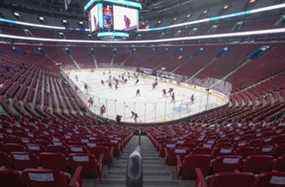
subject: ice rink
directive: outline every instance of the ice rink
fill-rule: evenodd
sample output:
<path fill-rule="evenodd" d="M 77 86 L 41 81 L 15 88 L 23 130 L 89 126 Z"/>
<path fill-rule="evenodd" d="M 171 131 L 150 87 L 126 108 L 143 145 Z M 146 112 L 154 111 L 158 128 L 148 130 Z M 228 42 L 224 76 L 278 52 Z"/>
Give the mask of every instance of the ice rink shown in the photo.
<path fill-rule="evenodd" d="M 178 119 L 201 112 L 205 110 L 220 106 L 225 104 L 227 100 L 212 94 L 207 94 L 204 88 L 198 88 L 191 85 L 181 85 L 163 80 L 158 80 L 158 86 L 153 90 L 152 85 L 155 81 L 155 77 L 148 75 L 138 75 L 139 83 L 136 85 L 137 78 L 134 77 L 134 72 L 130 70 L 118 69 L 109 69 L 100 68 L 95 70 L 80 70 L 66 72 L 69 77 L 81 91 L 83 93 L 85 101 L 92 96 L 94 103 L 92 107 L 90 107 L 93 112 L 99 115 L 101 106 L 105 104 L 106 112 L 103 116 L 110 119 L 115 119 L 117 115 L 122 115 L 122 122 L 134 122 L 134 120 L 131 116 L 131 111 L 132 111 L 138 114 L 137 122 L 140 123 L 163 122 Z M 174 102 L 169 94 L 163 95 L 162 89 L 166 89 L 168 91 L 169 88 L 174 88 L 175 100 Z M 114 86 L 115 83 L 114 78 L 119 79 L 119 86 L 116 90 Z M 122 79 L 124 74 L 124 78 L 129 78 L 126 84 Z M 135 95 L 138 88 L 140 91 L 140 96 Z M 194 95 L 194 103 L 191 102 L 191 96 Z M 108 84 L 111 80 L 112 88 L 110 88 Z M 88 89 L 84 89 L 87 83 Z M 101 83 L 103 79 L 104 84 Z"/>

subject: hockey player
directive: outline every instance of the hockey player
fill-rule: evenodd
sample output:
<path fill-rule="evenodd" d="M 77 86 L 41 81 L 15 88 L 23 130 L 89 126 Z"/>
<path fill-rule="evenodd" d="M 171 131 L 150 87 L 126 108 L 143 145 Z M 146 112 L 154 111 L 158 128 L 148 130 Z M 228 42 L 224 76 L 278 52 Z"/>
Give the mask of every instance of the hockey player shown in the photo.
<path fill-rule="evenodd" d="M 166 96 L 167 92 L 166 94 L 166 89 L 162 89 L 163 96 Z"/>
<path fill-rule="evenodd" d="M 194 95 L 192 93 L 191 99 L 191 103 L 194 103 Z"/>
<path fill-rule="evenodd" d="M 175 95 L 173 91 L 171 97 L 171 102 L 173 102 L 174 104 L 175 100 Z"/>
<path fill-rule="evenodd" d="M 140 96 L 141 94 L 140 93 L 140 89 L 137 89 L 136 94 L 136 96 Z"/>

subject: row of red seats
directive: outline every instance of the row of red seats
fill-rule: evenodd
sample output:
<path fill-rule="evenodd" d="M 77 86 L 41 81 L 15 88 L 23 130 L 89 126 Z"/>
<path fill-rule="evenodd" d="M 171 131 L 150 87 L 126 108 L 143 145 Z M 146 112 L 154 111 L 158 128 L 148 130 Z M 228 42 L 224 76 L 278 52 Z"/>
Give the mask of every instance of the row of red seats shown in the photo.
<path fill-rule="evenodd" d="M 71 177 L 70 174 L 69 174 L 62 171 L 42 168 L 34 168 L 26 169 L 22 171 L 13 170 L 8 168 L 2 167 L 0 167 L 0 177 L 1 185 L 5 186 L 18 187 L 82 187 L 81 170 L 83 169 L 79 166 Z"/>
<path fill-rule="evenodd" d="M 188 123 L 182 122 L 181 124 L 166 126 L 147 128 L 146 131 L 148 136 L 156 148 L 159 152 L 161 157 L 165 157 L 167 165 L 176 165 L 177 171 L 177 175 L 183 178 L 193 178 L 195 173 L 194 171 L 196 167 L 201 168 L 205 175 L 217 172 L 227 171 L 227 168 L 232 171 L 237 170 L 254 172 L 258 173 L 271 171 L 275 169 L 284 171 L 285 139 L 285 127 L 283 123 L 267 123 L 263 122 L 255 123 L 240 123 L 218 124 L 194 123 Z M 224 163 L 224 159 L 228 163 Z"/>
<path fill-rule="evenodd" d="M 1 65 L 5 69 L 9 68 L 9 73 L 5 73 L 1 81 L 2 85 L 0 89 L 0 93 L 5 99 L 8 98 L 12 99 L 16 102 L 22 101 L 26 104 L 31 104 L 31 106 L 41 108 L 48 108 L 54 111 L 68 112 L 73 113 L 81 111 L 85 108 L 85 105 L 72 89 L 60 76 L 57 67 L 48 58 L 41 55 L 33 54 L 33 52 L 29 51 L 32 48 L 20 48 L 22 52 L 17 52 L 17 47 L 13 50 L 9 45 L 0 45 L 0 51 L 6 52 L 4 56 L 1 56 L 2 60 L 13 65 L 14 66 Z M 35 63 L 39 63 L 44 64 L 41 66 L 35 65 Z"/>
<path fill-rule="evenodd" d="M 248 105 L 253 105 L 264 104 L 264 103 L 268 104 L 281 100 L 285 97 L 285 86 L 283 83 L 285 78 L 283 74 L 278 74 L 258 83 L 247 89 L 242 90 L 237 92 L 234 92 L 231 96 L 231 102 L 236 104 L 236 106 L 241 105 L 243 106 Z"/>
<path fill-rule="evenodd" d="M 285 185 L 285 172 L 279 172 L 275 171 L 271 172 L 267 172 L 257 175 L 252 174 L 254 173 L 246 172 L 223 172 L 215 174 L 205 178 L 203 174 L 199 168 L 196 168 L 197 177 L 196 182 L 196 187 L 230 187 L 228 186 L 235 187 L 284 187 Z"/>
<path fill-rule="evenodd" d="M 196 175 L 195 172 L 195 168 L 200 168 L 203 174 L 203 175 L 207 176 L 213 174 L 223 172 L 232 172 L 236 171 L 245 172 L 249 172 L 257 174 L 274 171 L 274 170 L 282 172 L 285 172 L 285 157 L 280 157 L 275 160 L 272 156 L 262 155 L 256 155 L 248 156 L 245 160 L 239 155 L 235 155 L 219 156 L 213 159 L 212 155 L 202 154 L 188 154 L 184 158 L 178 157 L 177 160 L 177 167 L 176 165 L 177 176 L 182 179 L 195 179 Z"/>
<path fill-rule="evenodd" d="M 197 122 L 218 123 L 223 123 L 240 122 L 244 123 L 266 121 L 271 122 L 271 117 L 281 115 L 285 107 L 285 103 L 282 101 L 275 101 L 277 102 L 269 103 L 261 103 L 257 106 L 250 105 L 242 106 L 224 106 L 217 109 L 212 110 L 192 116 L 190 120 L 193 122 Z"/>
<path fill-rule="evenodd" d="M 103 125 L 96 125 L 97 121 L 93 118 L 89 117 L 63 119 L 59 118 L 47 119 L 40 119 L 24 117 L 20 120 L 10 117 L 0 116 L 0 165 L 17 170 L 23 170 L 27 168 L 43 167 L 47 169 L 57 170 L 72 173 L 80 166 L 82 167 L 82 176 L 90 175 L 101 178 L 103 166 L 111 163 L 114 157 L 118 157 L 132 136 L 132 132 L 128 131 L 126 128 L 112 125 L 107 126 Z"/>
<path fill-rule="evenodd" d="M 17 170 L 23 170 L 27 168 L 35 168 L 42 167 L 48 169 L 56 170 L 60 171 L 64 171 L 68 173 L 73 173 L 80 165 L 82 168 L 82 176 L 93 176 L 101 179 L 102 175 L 103 163 L 103 159 L 104 155 L 103 153 L 98 156 L 94 154 L 82 153 L 73 153 L 65 154 L 58 152 L 57 153 L 53 152 L 42 152 L 38 154 L 33 154 L 29 152 L 10 152 L 10 154 L 2 153 L 0 152 L 1 161 L 0 165 Z"/>

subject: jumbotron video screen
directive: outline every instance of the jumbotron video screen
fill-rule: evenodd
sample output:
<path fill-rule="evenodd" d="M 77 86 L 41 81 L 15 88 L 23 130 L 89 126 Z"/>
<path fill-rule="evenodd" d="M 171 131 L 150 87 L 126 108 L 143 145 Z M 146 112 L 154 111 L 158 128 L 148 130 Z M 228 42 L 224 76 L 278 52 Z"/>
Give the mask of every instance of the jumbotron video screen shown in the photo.
<path fill-rule="evenodd" d="M 92 32 L 105 31 L 128 31 L 133 30 L 138 28 L 139 18 L 139 11 L 138 9 L 121 6 L 112 4 L 96 4 L 90 11 L 89 17 L 90 21 L 90 31 Z"/>

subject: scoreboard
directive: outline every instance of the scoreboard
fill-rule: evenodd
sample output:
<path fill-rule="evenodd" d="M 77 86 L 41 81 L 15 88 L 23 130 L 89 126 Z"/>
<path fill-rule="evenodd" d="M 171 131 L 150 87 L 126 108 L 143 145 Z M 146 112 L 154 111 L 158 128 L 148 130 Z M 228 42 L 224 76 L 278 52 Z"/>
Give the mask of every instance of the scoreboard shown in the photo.
<path fill-rule="evenodd" d="M 139 25 L 139 13 L 142 7 L 140 3 L 135 1 L 125 0 L 91 0 L 85 5 L 84 9 L 87 14 L 89 18 L 89 24 L 90 32 L 97 33 L 97 36 L 101 38 L 106 38 L 110 39 L 115 38 L 127 38 L 130 34 L 127 32 L 133 31 L 138 29 Z"/>

